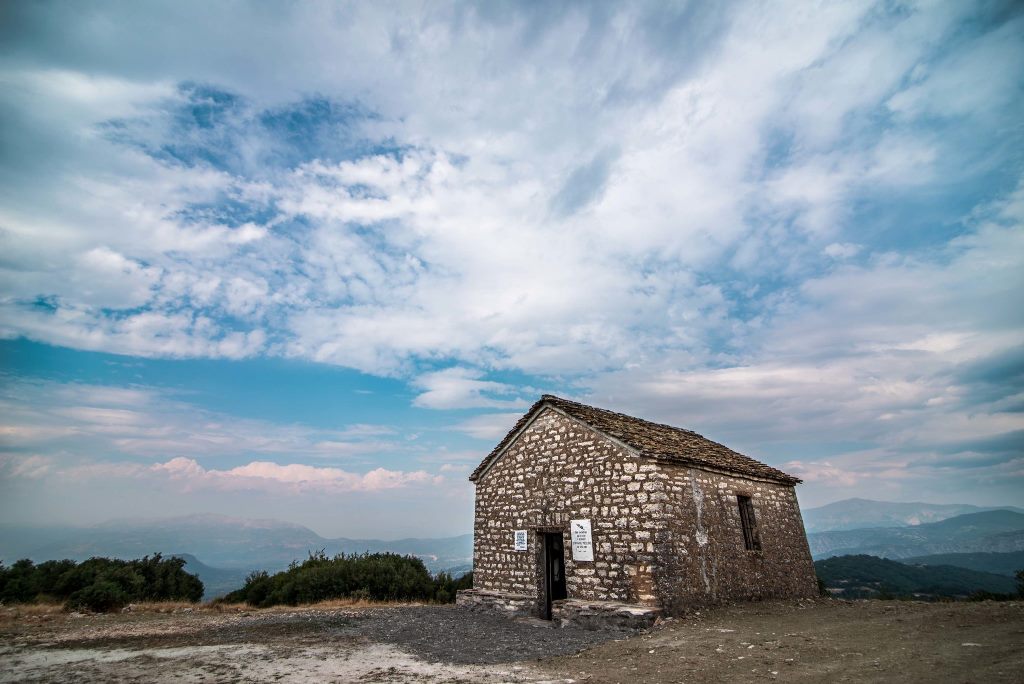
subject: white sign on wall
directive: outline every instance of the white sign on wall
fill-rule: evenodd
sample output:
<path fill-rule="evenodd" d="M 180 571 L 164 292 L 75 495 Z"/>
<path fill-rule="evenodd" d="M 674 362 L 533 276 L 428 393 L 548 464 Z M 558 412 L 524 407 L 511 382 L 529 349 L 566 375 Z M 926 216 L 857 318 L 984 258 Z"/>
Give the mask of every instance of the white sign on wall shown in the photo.
<path fill-rule="evenodd" d="M 527 530 L 514 530 L 514 550 L 519 551 L 527 551 Z"/>
<path fill-rule="evenodd" d="M 570 523 L 571 529 L 572 551 L 572 556 L 574 561 L 593 561 L 593 548 L 591 532 L 591 523 L 589 519 L 584 520 L 572 520 Z"/>

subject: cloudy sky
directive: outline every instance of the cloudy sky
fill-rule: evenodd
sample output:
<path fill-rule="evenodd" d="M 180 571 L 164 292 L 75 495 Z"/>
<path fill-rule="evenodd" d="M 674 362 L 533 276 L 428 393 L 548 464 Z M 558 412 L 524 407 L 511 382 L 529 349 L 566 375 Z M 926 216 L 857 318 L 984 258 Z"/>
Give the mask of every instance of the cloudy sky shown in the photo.
<path fill-rule="evenodd" d="M 851 497 L 1024 505 L 1024 7 L 1014 2 L 299 3 L 175 2 L 3 2 L 0 11 L 0 515 L 5 522 L 61 523 L 207 512 L 298 521 L 327 536 L 439 536 L 470 531 L 473 492 L 465 476 L 542 391 L 692 429 L 805 479 L 798 492 L 805 507 Z"/>

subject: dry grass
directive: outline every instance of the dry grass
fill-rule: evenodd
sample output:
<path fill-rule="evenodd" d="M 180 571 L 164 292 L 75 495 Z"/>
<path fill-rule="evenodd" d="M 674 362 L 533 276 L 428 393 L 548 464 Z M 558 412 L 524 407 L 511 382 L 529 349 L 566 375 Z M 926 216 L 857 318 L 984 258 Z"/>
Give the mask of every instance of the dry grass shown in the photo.
<path fill-rule="evenodd" d="M 273 612 L 317 611 L 341 609 L 365 609 L 382 607 L 419 606 L 428 605 L 423 602 L 393 601 L 377 601 L 361 599 L 339 598 L 326 600 L 311 604 L 289 605 L 284 604 L 263 608 L 257 608 L 245 603 L 234 603 L 214 602 L 202 605 L 204 610 L 211 610 L 220 612 L 260 611 Z"/>
<path fill-rule="evenodd" d="M 180 612 L 187 609 L 194 611 L 208 609 L 209 605 L 184 601 L 158 601 L 154 602 L 142 602 L 130 604 L 127 612 L 158 613 L 169 613 Z"/>
<path fill-rule="evenodd" d="M 50 620 L 69 613 L 62 602 L 38 602 L 30 604 L 15 604 L 0 608 L 0 622 L 7 623 L 28 620 Z M 170 613 L 181 612 L 187 609 L 194 611 L 209 610 L 209 605 L 191 603 L 183 601 L 165 601 L 163 602 L 145 602 L 131 604 L 130 612 L 151 613 Z"/>
<path fill-rule="evenodd" d="M 422 602 L 372 601 L 361 599 L 333 599 L 311 604 L 304 604 L 296 606 L 281 605 L 265 608 L 257 608 L 245 603 L 227 603 L 219 601 L 203 603 L 192 603 L 183 601 L 140 602 L 131 604 L 124 612 L 148 614 L 169 614 L 186 612 L 201 613 L 282 612 L 367 609 L 384 607 L 419 606 L 428 605 Z M 41 602 L 30 604 L 16 604 L 5 607 L 0 606 L 0 623 L 9 624 L 21 621 L 47 621 L 69 615 L 61 602 Z"/>
<path fill-rule="evenodd" d="M 63 605 L 59 603 L 55 603 L 45 602 L 46 603 L 26 604 L 17 604 L 3 608 L 0 612 L 0 621 L 7 622 L 13 622 L 28 619 L 33 619 L 50 618 L 63 612 Z"/>

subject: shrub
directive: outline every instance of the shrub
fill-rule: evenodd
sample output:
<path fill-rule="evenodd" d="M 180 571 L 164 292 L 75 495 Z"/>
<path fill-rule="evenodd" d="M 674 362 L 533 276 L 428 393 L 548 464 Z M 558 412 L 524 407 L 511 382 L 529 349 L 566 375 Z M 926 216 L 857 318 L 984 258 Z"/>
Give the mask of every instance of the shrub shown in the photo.
<path fill-rule="evenodd" d="M 457 589 L 471 587 L 472 577 L 455 580 L 445 572 L 433 578 L 419 558 L 389 553 L 341 555 L 329 558 L 321 551 L 311 554 L 304 563 L 293 562 L 287 570 L 271 575 L 265 572 L 253 572 L 247 579 L 244 587 L 225 596 L 226 602 L 245 602 L 256 607 L 265 607 L 282 604 L 295 605 L 333 599 L 373 600 L 379 601 L 412 600 L 453 602 Z"/>
<path fill-rule="evenodd" d="M 194 602 L 202 599 L 203 583 L 195 576 L 184 571 L 185 560 L 176 557 L 164 558 L 159 553 L 144 558 L 129 561 L 95 557 L 79 563 L 70 560 L 50 561 L 35 565 L 28 559 L 20 560 L 8 569 L 0 563 L 0 600 L 6 603 L 28 603 L 43 597 L 53 600 L 68 601 L 70 606 L 92 610 L 107 610 L 131 601 L 164 601 L 185 600 Z M 91 609 L 91 605 L 112 607 Z"/>
<path fill-rule="evenodd" d="M 95 612 L 106 612 L 118 610 L 129 603 L 129 596 L 115 583 L 108 580 L 99 580 L 91 585 L 72 594 L 68 599 L 66 607 L 72 610 L 87 610 Z"/>

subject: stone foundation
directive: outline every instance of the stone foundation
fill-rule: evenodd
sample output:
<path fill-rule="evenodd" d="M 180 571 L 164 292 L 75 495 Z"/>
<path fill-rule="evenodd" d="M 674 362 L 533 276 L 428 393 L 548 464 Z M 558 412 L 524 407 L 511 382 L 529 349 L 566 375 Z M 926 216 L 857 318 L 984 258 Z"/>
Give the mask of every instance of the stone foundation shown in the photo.
<path fill-rule="evenodd" d="M 455 604 L 473 610 L 493 610 L 512 617 L 533 617 L 537 615 L 538 609 L 536 602 L 532 597 L 506 592 L 477 589 L 458 590 Z"/>
<path fill-rule="evenodd" d="M 602 601 L 588 601 L 573 599 L 565 599 L 552 602 L 552 620 L 561 627 L 572 625 L 586 629 L 606 629 L 610 628 L 628 630 L 644 629 L 650 627 L 662 613 L 660 608 L 649 606 Z"/>
<path fill-rule="evenodd" d="M 604 601 L 593 601 L 574 599 L 564 599 L 552 602 L 552 625 L 557 627 L 574 626 L 586 629 L 615 629 L 630 630 L 649 628 L 663 612 L 659 607 Z M 494 611 L 510 617 L 536 617 L 538 613 L 538 604 L 532 597 L 506 592 L 475 589 L 457 591 L 456 605 L 475 611 Z"/>

